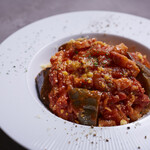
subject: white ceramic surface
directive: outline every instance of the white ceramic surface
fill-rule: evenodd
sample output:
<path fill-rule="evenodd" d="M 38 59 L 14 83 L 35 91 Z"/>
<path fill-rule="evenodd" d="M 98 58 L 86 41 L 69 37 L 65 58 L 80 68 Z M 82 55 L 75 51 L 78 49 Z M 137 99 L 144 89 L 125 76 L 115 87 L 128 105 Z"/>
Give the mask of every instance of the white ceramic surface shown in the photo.
<path fill-rule="evenodd" d="M 35 94 L 34 81 L 32 80 L 40 69 L 39 65 L 42 63 L 46 63 L 56 50 L 55 47 L 56 42 L 59 45 L 57 41 L 66 37 L 77 34 L 92 33 L 97 33 L 118 35 L 141 43 L 150 49 L 150 21 L 146 19 L 126 14 L 112 12 L 98 11 L 87 11 L 85 12 L 76 12 L 65 14 L 63 14 L 47 18 L 34 23 L 18 31 L 5 40 L 0 46 L 0 97 L 1 95 L 0 104 L 0 124 L 3 130 L 10 136 L 21 144 L 29 149 L 42 150 L 52 150 L 50 149 L 59 150 L 74 150 L 78 149 L 85 150 L 83 149 L 92 150 L 98 149 L 107 150 L 135 150 L 137 149 L 150 150 L 150 117 L 148 116 L 134 123 L 122 126 L 114 127 L 107 127 L 103 128 L 97 127 L 92 128 L 87 126 L 77 125 L 59 118 L 48 111 L 40 102 Z M 147 49 L 143 52 L 147 53 Z M 130 130 L 126 128 L 130 126 Z"/>

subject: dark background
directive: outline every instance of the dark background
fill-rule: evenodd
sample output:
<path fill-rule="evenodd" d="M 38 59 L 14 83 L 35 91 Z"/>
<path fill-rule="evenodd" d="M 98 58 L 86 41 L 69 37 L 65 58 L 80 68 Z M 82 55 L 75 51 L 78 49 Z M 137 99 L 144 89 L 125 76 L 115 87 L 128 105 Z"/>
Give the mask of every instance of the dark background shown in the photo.
<path fill-rule="evenodd" d="M 62 13 L 74 11 L 89 10 L 101 10 L 116 11 L 121 12 L 128 13 L 144 17 L 150 19 L 150 0 L 0 0 L 0 43 L 11 34 L 21 28 L 27 25 L 28 24 L 40 19 L 50 16 Z M 1 129 L 0 132 L 0 150 L 26 150 L 17 144 L 6 135 L 5 134 Z"/>

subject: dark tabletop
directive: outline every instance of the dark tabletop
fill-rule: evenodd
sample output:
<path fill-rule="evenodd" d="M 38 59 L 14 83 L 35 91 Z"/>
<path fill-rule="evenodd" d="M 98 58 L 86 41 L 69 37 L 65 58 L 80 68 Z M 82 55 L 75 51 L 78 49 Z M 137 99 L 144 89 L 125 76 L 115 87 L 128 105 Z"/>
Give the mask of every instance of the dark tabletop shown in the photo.
<path fill-rule="evenodd" d="M 11 34 L 14 32 L 30 23 L 40 19 L 43 18 L 57 14 L 74 11 L 89 10 L 103 10 L 116 11 L 121 12 L 128 13 L 144 17 L 150 19 L 150 0 L 0 0 L 0 43 Z M 12 140 L 1 130 L 0 131 L 0 150 L 26 150 Z"/>

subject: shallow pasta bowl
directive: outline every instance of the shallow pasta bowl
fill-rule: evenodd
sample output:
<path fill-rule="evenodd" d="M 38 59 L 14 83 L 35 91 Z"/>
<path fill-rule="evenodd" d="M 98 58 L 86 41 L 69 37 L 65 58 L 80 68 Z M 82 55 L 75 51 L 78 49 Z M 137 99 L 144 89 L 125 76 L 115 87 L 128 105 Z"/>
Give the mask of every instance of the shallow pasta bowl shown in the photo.
<path fill-rule="evenodd" d="M 43 105 L 39 99 L 37 94 L 37 90 L 35 86 L 35 78 L 37 75 L 41 70 L 41 65 L 48 64 L 50 61 L 51 56 L 55 55 L 56 52 L 58 52 L 58 48 L 65 43 L 67 43 L 69 40 L 74 39 L 74 40 L 80 38 L 96 38 L 96 39 L 107 43 L 111 45 L 116 45 L 122 43 L 124 43 L 130 49 L 128 50 L 133 52 L 135 51 L 140 52 L 146 55 L 150 61 L 150 54 L 149 56 L 150 50 L 148 47 L 147 47 L 135 41 L 128 38 L 123 37 L 109 34 L 93 33 L 88 33 L 86 34 L 82 34 L 70 36 L 59 40 L 51 44 L 49 44 L 45 46 L 36 54 L 35 55 L 31 61 L 29 67 L 28 66 L 27 79 L 28 87 L 31 94 L 35 100 L 36 101 L 41 105 Z"/>
<path fill-rule="evenodd" d="M 122 42 L 126 44 L 130 50 L 140 51 L 147 56 L 150 61 L 149 52 L 150 43 L 146 39 L 150 36 L 143 33 L 148 31 L 148 27 L 144 30 L 147 30 L 138 34 L 143 36 L 143 38 L 130 34 L 136 33 L 137 29 L 129 29 L 129 27 L 122 24 L 122 18 L 124 21 L 127 17 L 129 22 L 134 26 L 134 23 L 139 22 L 140 18 L 128 15 L 109 12 L 91 12 L 79 12 L 61 15 L 45 19 L 33 24 L 32 24 L 16 33 L 3 42 L 1 46 L 0 57 L 1 68 L 0 81 L 1 98 L 0 105 L 0 120 L 2 129 L 9 135 L 24 146 L 30 149 L 83 149 L 107 149 L 105 150 L 135 149 L 142 148 L 140 149 L 148 150 L 149 146 L 150 129 L 149 128 L 150 117 L 148 115 L 138 121 L 123 126 L 107 127 L 94 127 L 79 125 L 62 119 L 56 116 L 46 109 L 37 96 L 35 85 L 35 77 L 41 70 L 40 65 L 48 63 L 51 56 L 57 52 L 59 46 L 71 39 L 76 39 L 82 37 L 94 37 L 110 44 L 118 44 Z M 142 19 L 143 22 L 141 30 L 150 23 L 149 21 Z M 97 18 L 101 19 L 103 28 L 100 30 L 98 26 Z M 80 25 L 75 25 L 80 17 Z M 109 27 L 107 25 L 109 19 L 111 21 Z M 142 25 L 140 24 L 136 26 L 140 27 Z M 85 21 L 81 21 L 83 17 Z M 92 25 L 96 23 L 96 27 Z M 118 27 L 114 26 L 118 23 Z M 122 31 L 123 26 L 125 29 Z"/>

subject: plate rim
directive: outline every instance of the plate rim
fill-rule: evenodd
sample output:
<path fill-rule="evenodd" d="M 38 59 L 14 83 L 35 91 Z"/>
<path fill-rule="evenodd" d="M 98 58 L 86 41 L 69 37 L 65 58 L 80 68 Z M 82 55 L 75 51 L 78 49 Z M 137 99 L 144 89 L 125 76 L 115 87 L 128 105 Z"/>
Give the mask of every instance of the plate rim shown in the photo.
<path fill-rule="evenodd" d="M 68 14 L 80 13 L 84 12 L 82 13 L 91 12 L 101 12 L 112 13 L 116 14 L 125 15 L 136 17 L 143 20 L 144 19 L 148 21 L 150 21 L 150 19 L 140 16 L 133 14 L 122 12 L 117 11 L 113 11 L 109 10 L 110 11 L 104 10 L 82 10 L 78 11 L 74 11 L 70 12 L 59 13 L 51 16 L 45 17 L 30 23 L 26 25 L 15 31 L 6 37 L 0 44 L 1 45 L 7 41 L 5 40 L 8 40 L 12 36 L 17 33 L 21 31 L 22 29 L 23 31 L 25 27 L 26 28 L 32 25 L 45 20 L 51 18 L 59 16 L 62 16 Z"/>
<path fill-rule="evenodd" d="M 81 13 L 90 12 L 94 12 L 92 13 L 96 12 L 100 12 L 98 13 L 104 12 L 109 13 L 113 13 L 123 15 L 121 14 L 126 15 L 136 17 L 139 19 L 143 19 L 141 20 L 145 19 L 149 21 L 150 21 L 149 19 L 139 16 L 134 15 L 132 14 L 119 12 L 113 11 L 106 11 L 92 10 L 88 10 L 86 11 L 79 11 L 67 12 L 60 14 L 58 14 L 51 16 L 38 20 L 23 27 L 13 33 L 1 42 L 0 46 L 3 46 L 1 45 L 5 44 L 5 41 L 7 44 L 7 40 L 11 39 L 16 34 L 21 31 L 28 27 L 33 25 L 39 22 L 41 22 L 47 19 L 54 18 L 52 17 L 62 16 L 68 14 Z M 30 148 L 26 145 L 23 145 L 25 144 L 21 142 L 17 139 L 13 138 L 13 136 L 7 131 L 2 127 L 0 128 L 12 139 L 16 142 L 23 146 L 23 147 L 28 148 Z M 58 40 L 60 39 L 55 40 L 54 42 Z M 41 50 L 36 51 L 38 52 Z"/>

